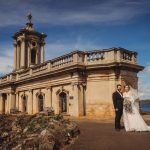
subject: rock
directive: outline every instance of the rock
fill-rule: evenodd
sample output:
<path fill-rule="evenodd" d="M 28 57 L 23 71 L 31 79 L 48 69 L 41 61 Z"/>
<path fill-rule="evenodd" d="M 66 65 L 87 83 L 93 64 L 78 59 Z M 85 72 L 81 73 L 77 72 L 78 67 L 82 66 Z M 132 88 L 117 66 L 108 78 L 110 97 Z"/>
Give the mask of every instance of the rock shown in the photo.
<path fill-rule="evenodd" d="M 22 150 L 22 144 L 18 144 L 18 145 L 12 148 L 12 150 Z"/>
<path fill-rule="evenodd" d="M 3 132 L 1 136 L 2 138 L 6 138 L 9 134 L 7 132 Z"/>
<path fill-rule="evenodd" d="M 45 106 L 44 111 L 48 116 L 50 116 L 54 115 L 54 111 L 53 107 L 46 107 Z"/>
<path fill-rule="evenodd" d="M 40 138 L 39 146 L 39 150 L 53 150 L 54 144 L 55 144 L 54 137 L 52 133 L 49 133 L 51 132 L 46 129 L 44 129 L 40 134 L 39 140 Z"/>
<path fill-rule="evenodd" d="M 25 136 L 28 138 L 38 137 L 38 134 L 36 133 L 32 134 L 29 134 Z"/>
<path fill-rule="evenodd" d="M 76 124 L 64 119 L 62 115 L 52 115 L 50 116 L 45 114 L 27 115 L 22 114 L 18 114 L 16 115 L 0 115 L 0 149 L 5 150 L 24 150 L 22 149 L 29 150 L 52 150 L 55 148 L 59 149 L 61 147 L 66 144 L 69 144 L 73 137 L 77 136 L 79 134 L 79 130 Z"/>
<path fill-rule="evenodd" d="M 28 131 L 28 127 L 26 127 L 23 131 L 23 133 L 26 133 Z"/>
<path fill-rule="evenodd" d="M 14 109 L 10 109 L 10 113 L 12 114 L 16 114 L 20 112 L 17 108 L 12 108 Z"/>
<path fill-rule="evenodd" d="M 54 142 L 50 143 L 51 142 L 46 142 L 44 143 L 40 143 L 39 146 L 39 150 L 53 150 L 54 149 L 54 145 L 55 143 Z"/>
<path fill-rule="evenodd" d="M 44 129 L 41 133 L 41 136 L 45 136 L 47 132 L 46 128 L 45 131 Z"/>

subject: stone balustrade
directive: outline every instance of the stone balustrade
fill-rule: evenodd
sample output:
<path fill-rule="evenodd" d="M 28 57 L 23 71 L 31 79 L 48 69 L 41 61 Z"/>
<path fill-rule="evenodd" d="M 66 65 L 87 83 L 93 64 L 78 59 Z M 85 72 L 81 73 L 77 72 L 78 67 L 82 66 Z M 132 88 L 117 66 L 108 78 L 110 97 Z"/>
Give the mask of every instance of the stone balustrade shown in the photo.
<path fill-rule="evenodd" d="M 52 68 L 57 67 L 63 66 L 72 62 L 73 62 L 73 54 L 69 54 L 64 56 L 63 56 L 55 59 L 51 61 L 51 64 Z"/>
<path fill-rule="evenodd" d="M 30 70 L 24 70 L 26 71 L 19 72 L 17 75 L 17 80 L 22 79 L 29 77 L 30 77 Z"/>
<path fill-rule="evenodd" d="M 137 58 L 137 53 L 129 51 L 123 51 L 121 52 L 122 56 L 121 54 L 122 61 L 130 62 L 136 64 Z"/>
<path fill-rule="evenodd" d="M 10 80 L 8 79 L 9 77 L 10 76 L 5 76 L 0 79 L 0 83 L 4 83 Z"/>
<path fill-rule="evenodd" d="M 86 60 L 85 58 L 85 61 L 90 62 L 98 61 L 101 60 L 105 59 L 105 52 L 99 51 L 95 51 L 91 52 L 87 52 L 85 56 Z"/>
<path fill-rule="evenodd" d="M 32 68 L 32 73 L 33 75 L 39 72 L 40 72 L 44 71 L 48 69 L 48 67 L 47 63 L 43 63 L 42 65 L 38 65 L 38 66 Z"/>
<path fill-rule="evenodd" d="M 78 64 L 80 63 L 84 65 L 99 64 L 111 63 L 116 62 L 124 62 L 132 64 L 136 64 L 137 54 L 136 52 L 125 50 L 127 49 L 119 48 L 112 48 L 110 49 L 103 50 L 85 51 L 75 51 L 66 55 L 50 60 L 39 65 L 33 66 L 25 70 L 17 71 L 7 75 L 0 78 L 0 84 L 2 84 L 8 82 L 20 80 L 25 78 L 29 78 L 29 77 L 45 73 L 50 71 L 54 69 L 59 69 L 60 67 L 64 67 L 64 68 L 69 65 Z"/>
<path fill-rule="evenodd" d="M 102 51 L 100 50 L 90 51 L 85 53 L 85 61 L 87 64 L 94 63 L 105 63 L 120 62 L 125 62 L 129 63 L 136 64 L 136 60 L 137 54 L 136 52 L 129 51 L 122 48 L 110 48 L 112 49 L 107 49 Z"/>

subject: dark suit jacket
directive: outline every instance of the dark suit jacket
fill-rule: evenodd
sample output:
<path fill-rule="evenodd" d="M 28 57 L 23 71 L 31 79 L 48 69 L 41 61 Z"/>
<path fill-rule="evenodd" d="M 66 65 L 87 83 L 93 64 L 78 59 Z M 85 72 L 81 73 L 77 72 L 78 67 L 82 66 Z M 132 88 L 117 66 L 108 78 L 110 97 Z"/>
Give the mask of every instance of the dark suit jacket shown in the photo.
<path fill-rule="evenodd" d="M 113 99 L 114 108 L 117 109 L 115 108 L 122 109 L 123 109 L 123 100 L 124 100 L 122 96 L 116 91 L 117 92 L 114 92 L 112 97 Z"/>

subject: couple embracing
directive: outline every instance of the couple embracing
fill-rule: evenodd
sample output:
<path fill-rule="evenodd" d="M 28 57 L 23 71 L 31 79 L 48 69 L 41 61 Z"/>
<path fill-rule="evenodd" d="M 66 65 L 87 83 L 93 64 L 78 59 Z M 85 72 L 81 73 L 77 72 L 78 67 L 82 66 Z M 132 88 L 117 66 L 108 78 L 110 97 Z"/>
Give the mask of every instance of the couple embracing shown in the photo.
<path fill-rule="evenodd" d="M 147 125 L 143 119 L 139 111 L 139 99 L 137 90 L 132 88 L 131 86 L 127 85 L 123 87 L 121 86 L 123 85 L 118 84 L 117 87 L 117 91 L 113 93 L 113 101 L 115 112 L 115 127 L 116 131 L 120 131 L 120 129 L 124 129 L 122 128 L 120 121 L 123 114 L 123 119 L 124 127 L 126 131 L 150 131 L 150 126 Z"/>

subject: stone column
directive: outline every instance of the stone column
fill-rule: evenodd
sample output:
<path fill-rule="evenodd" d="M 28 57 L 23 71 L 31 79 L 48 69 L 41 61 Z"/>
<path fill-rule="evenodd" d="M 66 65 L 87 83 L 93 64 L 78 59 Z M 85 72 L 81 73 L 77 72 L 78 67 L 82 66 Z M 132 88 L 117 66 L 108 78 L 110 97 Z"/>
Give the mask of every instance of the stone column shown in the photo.
<path fill-rule="evenodd" d="M 9 102 L 8 107 L 10 113 L 10 109 L 14 109 L 15 107 L 15 94 L 12 92 L 9 93 L 8 104 Z"/>
<path fill-rule="evenodd" d="M 16 52 L 16 69 L 19 69 L 19 56 L 18 53 L 19 55 L 18 51 L 18 47 L 17 45 Z"/>
<path fill-rule="evenodd" d="M 51 87 L 47 87 L 47 92 L 45 102 L 46 105 L 44 106 L 48 107 L 52 107 L 52 91 Z"/>
<path fill-rule="evenodd" d="M 20 67 L 20 47 L 21 46 L 17 45 L 17 69 L 21 68 Z"/>
<path fill-rule="evenodd" d="M 50 87 L 50 106 L 52 107 L 53 106 L 52 95 L 52 87 Z"/>
<path fill-rule="evenodd" d="M 19 92 L 18 95 L 18 102 L 19 106 L 18 107 L 19 111 L 22 111 L 22 103 L 21 92 Z"/>
<path fill-rule="evenodd" d="M 4 113 L 3 112 L 3 104 L 2 99 L 3 101 L 2 96 L 2 94 L 0 92 L 0 114 Z"/>
<path fill-rule="evenodd" d="M 6 107 L 5 105 L 6 108 L 5 113 L 8 113 L 6 114 L 10 113 L 10 93 L 7 93 L 7 94 Z"/>
<path fill-rule="evenodd" d="M 85 54 L 84 57 L 84 63 L 87 63 L 87 54 Z"/>
<path fill-rule="evenodd" d="M 44 57 L 45 52 L 44 47 L 45 43 L 42 43 L 41 48 L 41 63 L 43 63 L 45 59 L 45 55 Z"/>
<path fill-rule="evenodd" d="M 116 51 L 118 52 L 114 55 L 118 55 L 116 57 L 117 62 L 121 62 L 121 58 L 122 60 L 121 56 L 122 58 L 121 51 L 119 50 Z"/>
<path fill-rule="evenodd" d="M 86 83 L 82 83 L 83 91 L 83 115 L 86 116 L 86 90 L 87 86 Z"/>
<path fill-rule="evenodd" d="M 14 72 L 17 68 L 17 45 L 18 44 L 14 43 Z"/>
<path fill-rule="evenodd" d="M 115 114 L 114 109 L 112 98 L 112 93 L 114 93 L 117 89 L 117 84 L 120 84 L 118 83 L 117 83 L 116 79 L 115 74 L 110 74 L 109 77 L 109 82 L 108 80 L 109 84 L 109 89 L 108 93 L 109 91 L 108 98 L 108 103 L 107 101 L 108 105 L 109 105 L 111 106 L 107 106 L 107 110 L 108 108 L 107 113 L 107 115 L 106 113 L 107 117 L 111 117 L 114 116 L 114 112 Z"/>
<path fill-rule="evenodd" d="M 38 49 L 36 49 L 36 64 L 39 64 L 39 60 L 38 56 L 39 54 Z"/>
<path fill-rule="evenodd" d="M 27 48 L 28 52 L 28 66 L 29 68 L 31 63 L 31 59 L 30 48 L 29 47 Z"/>
<path fill-rule="evenodd" d="M 78 63 L 79 61 L 79 57 L 78 53 L 74 53 L 73 56 L 73 62 Z"/>
<path fill-rule="evenodd" d="M 14 108 L 12 109 L 16 108 L 16 100 L 15 93 L 11 93 L 11 108 Z"/>
<path fill-rule="evenodd" d="M 137 55 L 136 57 L 137 54 L 136 53 L 132 53 L 132 63 L 135 64 L 136 64 L 137 59 L 136 61 L 136 59 Z"/>
<path fill-rule="evenodd" d="M 83 92 L 83 86 L 77 83 L 75 83 L 74 86 L 73 90 L 74 88 L 74 116 L 78 117 L 79 116 L 83 116 L 84 112 L 83 107 L 84 103 L 83 102 L 83 95 L 84 97 Z"/>
<path fill-rule="evenodd" d="M 21 44 L 21 58 L 20 62 L 21 60 L 20 64 L 21 66 L 19 67 L 24 68 L 25 68 L 25 39 L 23 37 Z"/>
<path fill-rule="evenodd" d="M 18 92 L 15 93 L 16 99 L 16 106 L 15 106 L 19 111 L 19 99 Z"/>
<path fill-rule="evenodd" d="M 31 90 L 33 89 L 29 90 L 29 95 L 27 101 L 28 101 L 27 103 L 27 107 L 28 111 L 27 109 L 28 114 L 33 114 L 33 90 Z"/>
<path fill-rule="evenodd" d="M 84 114 L 84 89 L 82 84 L 80 84 L 79 87 L 79 116 L 83 116 Z"/>

